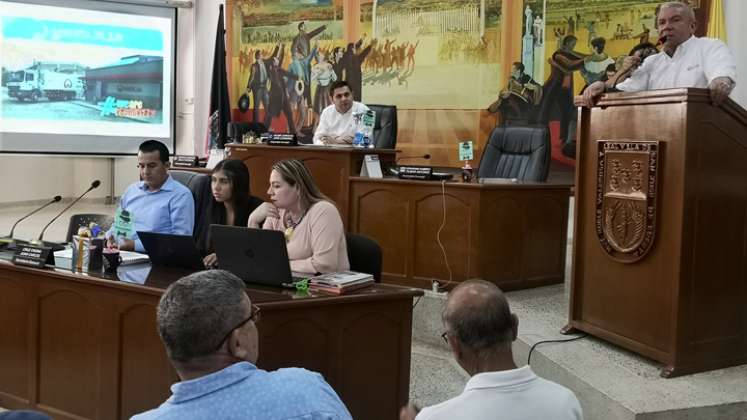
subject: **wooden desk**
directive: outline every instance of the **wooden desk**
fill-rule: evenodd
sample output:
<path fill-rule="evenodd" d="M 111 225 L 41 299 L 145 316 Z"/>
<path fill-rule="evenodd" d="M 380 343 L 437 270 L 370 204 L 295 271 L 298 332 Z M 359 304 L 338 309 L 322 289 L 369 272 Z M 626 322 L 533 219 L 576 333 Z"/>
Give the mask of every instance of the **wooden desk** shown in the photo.
<path fill-rule="evenodd" d="M 41 270 L 13 266 L 5 260 L 0 260 L 0 405 L 12 409 L 34 409 L 43 411 L 58 419 L 125 419 L 136 413 L 158 406 L 170 395 L 169 386 L 178 379 L 167 359 L 155 326 L 155 308 L 165 287 L 187 272 L 180 270 L 151 269 L 147 265 L 123 267 L 116 276 L 76 274 L 66 270 Z M 422 291 L 376 284 L 355 294 L 338 297 L 299 296 L 293 291 L 253 288 L 246 289 L 252 301 L 261 307 L 259 368 L 270 370 L 290 366 L 304 367 L 322 373 L 345 403 L 355 419 L 396 419 L 399 408 L 408 401 L 411 343 L 412 297 L 422 295 Z M 131 277 L 136 281 L 146 280 L 143 285 L 119 281 Z"/>
<path fill-rule="evenodd" d="M 322 192 L 336 203 L 344 223 L 348 223 L 349 203 L 349 177 L 359 174 L 365 154 L 377 154 L 382 164 L 393 163 L 395 159 L 396 150 L 386 149 L 369 149 L 346 147 L 308 146 L 294 146 L 296 147 L 257 145 L 229 144 L 226 147 L 226 158 L 242 159 L 250 170 L 250 187 L 252 194 L 267 201 L 269 198 L 266 193 L 269 186 L 269 178 L 272 166 L 276 162 L 283 159 L 294 158 L 301 160 L 307 165 Z"/>
<path fill-rule="evenodd" d="M 353 177 L 350 181 L 350 209 L 349 230 L 374 238 L 382 246 L 384 263 L 382 276 L 384 282 L 430 289 L 433 278 L 443 283 L 449 279 L 449 273 L 436 237 L 443 220 L 445 207 L 446 219 L 440 236 L 452 274 L 452 280 L 458 282 L 471 278 L 480 278 L 493 282 L 506 291 L 563 282 L 567 241 L 569 185 L 537 184 L 483 184 L 454 182 L 410 181 L 395 179 L 376 179 Z"/>

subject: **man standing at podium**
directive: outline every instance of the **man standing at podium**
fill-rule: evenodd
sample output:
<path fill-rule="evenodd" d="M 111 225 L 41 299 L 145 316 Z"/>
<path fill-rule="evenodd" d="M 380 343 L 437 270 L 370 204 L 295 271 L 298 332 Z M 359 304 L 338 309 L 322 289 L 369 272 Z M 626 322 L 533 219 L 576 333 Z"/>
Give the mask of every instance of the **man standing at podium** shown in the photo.
<path fill-rule="evenodd" d="M 636 56 L 626 58 L 620 73 L 633 70 L 629 78 L 616 85 L 606 84 L 600 81 L 589 86 L 581 97 L 577 98 L 577 105 L 592 106 L 601 94 L 612 89 L 631 92 L 646 90 L 690 87 L 708 88 L 712 102 L 717 105 L 726 100 L 736 84 L 736 66 L 734 56 L 726 45 L 718 39 L 694 37 L 696 22 L 694 12 L 687 4 L 680 2 L 666 2 L 661 5 L 656 21 L 662 48 L 661 52 L 649 57 L 643 62 Z"/>

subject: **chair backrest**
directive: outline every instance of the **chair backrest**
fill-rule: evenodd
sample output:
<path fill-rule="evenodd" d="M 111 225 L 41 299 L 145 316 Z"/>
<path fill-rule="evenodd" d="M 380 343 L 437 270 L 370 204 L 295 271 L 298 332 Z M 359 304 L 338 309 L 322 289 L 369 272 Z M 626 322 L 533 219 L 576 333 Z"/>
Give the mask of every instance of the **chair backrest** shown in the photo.
<path fill-rule="evenodd" d="M 211 177 L 207 174 L 189 171 L 175 170 L 169 170 L 170 174 L 174 179 L 187 187 L 192 193 L 195 203 L 195 227 L 198 221 L 207 216 L 207 210 L 211 202 Z"/>
<path fill-rule="evenodd" d="M 392 149 L 396 148 L 398 126 L 397 125 L 397 108 L 393 105 L 379 105 L 375 104 L 371 105 L 367 105 L 369 109 L 373 110 L 376 115 L 373 133 L 375 148 Z"/>
<path fill-rule="evenodd" d="M 478 178 L 514 178 L 525 181 L 544 182 L 548 178 L 551 154 L 550 135 L 546 126 L 499 126 L 493 130 L 481 158 L 477 174 Z"/>
<path fill-rule="evenodd" d="M 381 282 L 382 260 L 382 252 L 381 248 L 377 242 L 370 238 L 365 236 L 351 233 L 346 233 L 347 252 L 351 270 L 364 273 L 372 274 L 377 283 Z"/>
<path fill-rule="evenodd" d="M 75 214 L 70 217 L 66 238 L 66 242 L 71 242 L 73 235 L 76 235 L 80 227 L 85 226 L 89 226 L 92 222 L 97 224 L 105 231 L 109 229 L 115 219 L 111 215 L 103 214 Z"/>

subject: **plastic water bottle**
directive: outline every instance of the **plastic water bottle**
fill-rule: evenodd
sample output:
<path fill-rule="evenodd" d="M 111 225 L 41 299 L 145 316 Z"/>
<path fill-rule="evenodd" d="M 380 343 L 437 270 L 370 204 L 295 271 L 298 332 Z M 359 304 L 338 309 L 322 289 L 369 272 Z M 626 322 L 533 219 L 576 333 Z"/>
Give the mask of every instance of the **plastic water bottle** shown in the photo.
<path fill-rule="evenodd" d="M 363 114 L 354 114 L 353 116 L 355 123 L 356 127 L 356 131 L 354 136 L 352 145 L 355 147 L 364 147 L 364 131 L 363 118 Z"/>
<path fill-rule="evenodd" d="M 375 123 L 375 114 L 373 110 L 368 110 L 363 114 L 362 121 L 362 146 L 372 148 L 376 145 L 373 144 L 373 130 Z"/>

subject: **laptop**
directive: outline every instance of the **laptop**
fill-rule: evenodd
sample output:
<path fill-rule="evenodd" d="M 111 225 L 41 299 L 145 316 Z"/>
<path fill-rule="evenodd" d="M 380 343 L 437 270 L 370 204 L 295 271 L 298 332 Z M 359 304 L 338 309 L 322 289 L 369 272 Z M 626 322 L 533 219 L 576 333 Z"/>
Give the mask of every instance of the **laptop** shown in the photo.
<path fill-rule="evenodd" d="M 204 263 L 202 257 L 197 249 L 192 236 L 150 232 L 142 232 L 138 231 L 137 234 L 143 245 L 153 265 L 174 267 L 192 269 L 205 269 Z"/>
<path fill-rule="evenodd" d="M 292 275 L 284 234 L 280 231 L 221 225 L 210 225 L 210 232 L 219 267 L 236 275 L 246 283 L 278 287 L 294 287 L 294 283 L 308 277 Z"/>

